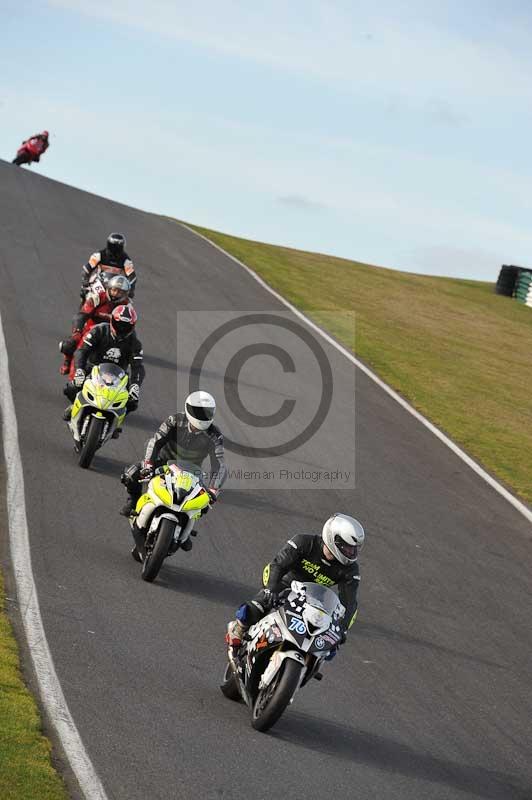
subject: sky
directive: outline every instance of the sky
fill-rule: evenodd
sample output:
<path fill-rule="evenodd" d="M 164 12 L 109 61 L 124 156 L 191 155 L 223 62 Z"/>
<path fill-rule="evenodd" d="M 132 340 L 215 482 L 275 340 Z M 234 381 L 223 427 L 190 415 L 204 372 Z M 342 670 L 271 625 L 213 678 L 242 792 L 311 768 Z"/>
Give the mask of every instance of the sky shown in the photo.
<path fill-rule="evenodd" d="M 32 170 L 115 200 L 236 235 L 420 273 L 495 281 L 501 262 L 532 266 L 532 4 L 518 0 L 424 0 L 358 2 L 354 0 L 272 0 L 263 4 L 233 0 L 192 3 L 179 0 L 54 0 L 22 3 L 0 0 L 0 157 L 11 161 L 21 140 L 46 127 L 51 133 L 50 150 Z"/>

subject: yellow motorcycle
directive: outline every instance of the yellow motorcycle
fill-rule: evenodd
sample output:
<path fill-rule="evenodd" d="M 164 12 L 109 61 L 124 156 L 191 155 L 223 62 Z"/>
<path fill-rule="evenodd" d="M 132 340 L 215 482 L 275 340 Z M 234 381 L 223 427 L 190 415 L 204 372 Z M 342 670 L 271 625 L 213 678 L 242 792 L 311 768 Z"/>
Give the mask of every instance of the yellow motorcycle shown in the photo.
<path fill-rule="evenodd" d="M 79 454 L 79 465 L 83 468 L 89 468 L 96 451 L 103 446 L 109 438 L 117 438 L 117 429 L 121 428 L 127 412 L 126 408 L 129 398 L 127 373 L 115 364 L 103 363 L 93 367 L 82 388 L 78 393 L 72 406 L 71 417 L 68 426 L 73 437 L 76 450 Z"/>
<path fill-rule="evenodd" d="M 195 521 L 209 504 L 210 498 L 201 480 L 202 474 L 198 468 L 174 463 L 158 468 L 148 483 L 146 489 L 137 502 L 134 515 L 130 517 L 131 530 L 136 546 L 136 554 L 142 563 L 142 579 L 151 583 L 157 576 L 165 558 L 174 553 L 189 539 Z"/>

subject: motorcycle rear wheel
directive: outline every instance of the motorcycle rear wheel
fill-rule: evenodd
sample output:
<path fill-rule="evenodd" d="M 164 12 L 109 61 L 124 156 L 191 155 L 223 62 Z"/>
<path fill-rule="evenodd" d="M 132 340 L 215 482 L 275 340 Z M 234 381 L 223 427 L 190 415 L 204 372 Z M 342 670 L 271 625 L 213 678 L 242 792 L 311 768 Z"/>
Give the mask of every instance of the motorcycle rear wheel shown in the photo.
<path fill-rule="evenodd" d="M 105 420 L 92 417 L 89 423 L 87 434 L 79 455 L 79 466 L 85 469 L 89 467 L 96 451 L 100 443 L 101 436 Z"/>
<path fill-rule="evenodd" d="M 156 542 L 151 551 L 145 558 L 143 562 L 143 566 L 141 575 L 142 579 L 148 582 L 152 582 L 157 576 L 165 558 L 168 554 L 173 539 L 177 521 L 173 521 L 166 518 L 162 520 L 158 530 Z"/>
<path fill-rule="evenodd" d="M 237 679 L 230 664 L 228 663 L 225 670 L 222 685 L 221 683 L 220 688 L 225 697 L 234 701 L 241 701 L 242 699 L 238 685 Z"/>
<path fill-rule="evenodd" d="M 252 726 L 255 730 L 266 732 L 276 723 L 290 703 L 298 687 L 303 665 L 288 657 L 281 666 L 277 675 L 274 679 L 274 687 L 270 685 L 259 691 L 252 712 Z"/>

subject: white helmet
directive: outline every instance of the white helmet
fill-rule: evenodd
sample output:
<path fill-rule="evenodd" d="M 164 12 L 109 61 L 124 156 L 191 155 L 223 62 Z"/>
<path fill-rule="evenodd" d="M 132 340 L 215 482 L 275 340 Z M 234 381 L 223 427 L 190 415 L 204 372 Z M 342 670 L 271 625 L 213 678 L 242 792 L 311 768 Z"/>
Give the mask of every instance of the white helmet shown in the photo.
<path fill-rule="evenodd" d="M 201 430 L 205 430 L 209 428 L 212 423 L 216 408 L 216 404 L 212 395 L 205 391 L 200 390 L 190 394 L 186 399 L 185 404 L 185 414 L 190 424 L 195 428 Z"/>
<path fill-rule="evenodd" d="M 357 520 L 352 517 L 340 513 L 336 513 L 327 520 L 323 527 L 322 534 L 322 539 L 324 543 L 333 555 L 335 559 L 344 565 L 354 563 L 357 559 L 357 549 L 363 545 L 365 538 L 364 528 Z"/>

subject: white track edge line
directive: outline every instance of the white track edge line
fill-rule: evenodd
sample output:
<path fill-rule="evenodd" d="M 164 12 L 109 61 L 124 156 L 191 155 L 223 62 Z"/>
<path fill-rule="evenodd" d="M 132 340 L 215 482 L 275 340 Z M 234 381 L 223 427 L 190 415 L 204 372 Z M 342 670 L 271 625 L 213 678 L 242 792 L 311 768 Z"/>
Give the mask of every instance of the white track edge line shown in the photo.
<path fill-rule="evenodd" d="M 0 315 L 0 407 L 2 414 L 3 445 L 7 476 L 7 505 L 10 551 L 16 584 L 17 597 L 26 637 L 38 682 L 41 699 L 58 736 L 67 758 L 86 800 L 109 800 L 91 762 L 69 710 L 55 670 L 44 629 L 32 570 L 26 510 L 23 470 L 18 438 L 18 428 L 9 371 L 7 347 Z"/>
<path fill-rule="evenodd" d="M 202 234 L 199 233 L 184 223 L 179 222 L 180 225 L 196 236 L 202 239 L 241 267 L 266 290 L 336 349 L 372 380 L 391 397 L 420 422 L 477 474 L 506 500 L 532 524 L 532 511 L 488 473 L 473 459 L 468 455 L 445 434 L 412 406 L 400 395 L 350 352 L 336 341 L 324 330 L 273 289 L 256 273 L 248 266 Z"/>

